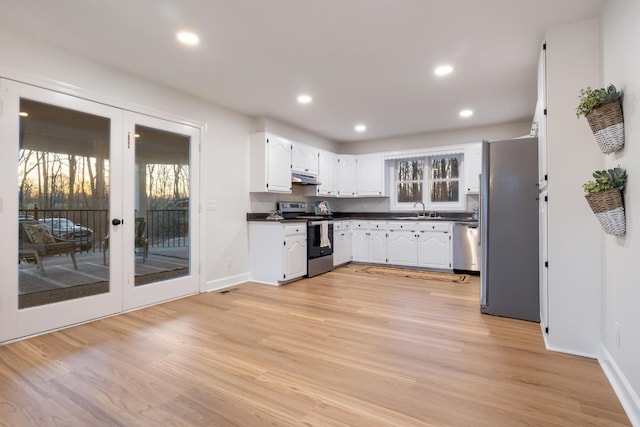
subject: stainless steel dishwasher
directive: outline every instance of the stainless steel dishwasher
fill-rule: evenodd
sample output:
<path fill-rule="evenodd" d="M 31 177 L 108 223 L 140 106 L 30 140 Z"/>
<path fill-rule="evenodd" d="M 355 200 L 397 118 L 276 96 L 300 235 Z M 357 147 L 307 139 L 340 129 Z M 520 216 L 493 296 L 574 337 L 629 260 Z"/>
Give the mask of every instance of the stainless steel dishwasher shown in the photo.
<path fill-rule="evenodd" d="M 453 230 L 453 269 L 458 270 L 474 272 L 480 272 L 481 251 L 478 222 L 461 222 L 459 223 L 454 223 Z"/>

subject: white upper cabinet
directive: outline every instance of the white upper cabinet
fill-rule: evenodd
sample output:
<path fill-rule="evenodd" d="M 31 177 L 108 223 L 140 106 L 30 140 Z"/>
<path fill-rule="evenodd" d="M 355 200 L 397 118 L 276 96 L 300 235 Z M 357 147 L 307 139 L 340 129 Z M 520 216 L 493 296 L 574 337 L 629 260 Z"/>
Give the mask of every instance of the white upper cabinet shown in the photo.
<path fill-rule="evenodd" d="M 319 169 L 318 156 L 319 151 L 317 148 L 296 142 L 292 142 L 292 171 L 314 176 L 318 175 L 318 167 Z"/>
<path fill-rule="evenodd" d="M 482 143 L 473 143 L 465 147 L 464 158 L 464 166 L 465 176 L 464 174 L 465 189 L 467 194 L 475 194 L 479 192 L 480 184 L 480 176 L 482 168 Z"/>
<path fill-rule="evenodd" d="M 355 197 L 357 193 L 357 186 L 356 155 L 338 155 L 338 197 Z"/>
<path fill-rule="evenodd" d="M 290 141 L 275 135 L 263 132 L 250 135 L 250 192 L 266 192 L 285 193 L 290 194 L 292 189 L 291 176 L 291 160 L 292 146 Z"/>
<path fill-rule="evenodd" d="M 384 196 L 384 177 L 383 158 L 381 154 L 376 153 L 374 154 L 359 155 L 357 158 L 357 196 Z"/>
<path fill-rule="evenodd" d="M 337 154 L 323 150 L 319 150 L 318 161 L 318 180 L 321 184 L 317 186 L 316 191 L 318 196 L 332 196 L 334 197 L 338 195 L 338 158 Z"/>

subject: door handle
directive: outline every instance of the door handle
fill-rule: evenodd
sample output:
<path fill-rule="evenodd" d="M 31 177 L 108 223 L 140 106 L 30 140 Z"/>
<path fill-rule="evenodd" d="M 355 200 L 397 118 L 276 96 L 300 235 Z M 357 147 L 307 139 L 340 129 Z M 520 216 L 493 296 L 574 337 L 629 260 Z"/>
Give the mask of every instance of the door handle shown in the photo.
<path fill-rule="evenodd" d="M 123 221 L 119 219 L 116 218 L 112 220 L 112 225 L 117 226 L 123 223 Z"/>

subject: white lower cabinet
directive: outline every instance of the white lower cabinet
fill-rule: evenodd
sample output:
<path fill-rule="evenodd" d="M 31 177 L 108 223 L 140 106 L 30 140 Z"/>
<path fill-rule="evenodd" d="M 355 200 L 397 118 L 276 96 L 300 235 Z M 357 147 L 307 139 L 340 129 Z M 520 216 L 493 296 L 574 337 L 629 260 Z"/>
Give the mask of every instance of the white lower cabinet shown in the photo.
<path fill-rule="evenodd" d="M 249 222 L 249 244 L 251 280 L 253 281 L 276 285 L 307 275 L 307 222 L 293 223 L 265 222 Z"/>
<path fill-rule="evenodd" d="M 351 259 L 356 262 L 379 264 L 386 264 L 411 267 L 420 267 L 451 270 L 452 266 L 451 222 L 435 222 L 421 221 L 413 223 L 409 221 L 391 221 L 387 222 L 373 221 L 353 221 L 351 233 L 352 250 Z"/>
<path fill-rule="evenodd" d="M 334 225 L 333 262 L 334 266 L 342 265 L 351 261 L 351 236 L 350 221 L 335 221 Z"/>
<path fill-rule="evenodd" d="M 418 241 L 416 232 L 417 228 L 417 224 L 409 224 L 397 222 L 398 223 L 389 223 L 389 228 L 387 240 L 387 264 L 406 266 L 417 266 Z"/>
<path fill-rule="evenodd" d="M 451 223 L 439 222 L 422 222 L 418 224 L 418 236 L 417 266 L 422 267 L 442 269 L 452 269 Z"/>
<path fill-rule="evenodd" d="M 352 224 L 352 261 L 382 264 L 386 264 L 386 222 L 380 221 L 354 221 Z"/>

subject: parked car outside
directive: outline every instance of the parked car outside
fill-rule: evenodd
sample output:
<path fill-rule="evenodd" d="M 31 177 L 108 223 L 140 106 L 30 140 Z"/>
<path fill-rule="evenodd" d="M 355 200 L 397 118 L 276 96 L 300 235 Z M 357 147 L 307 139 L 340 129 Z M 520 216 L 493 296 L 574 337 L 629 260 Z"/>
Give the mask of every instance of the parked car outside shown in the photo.
<path fill-rule="evenodd" d="M 74 241 L 80 250 L 88 250 L 92 248 L 94 241 L 93 231 L 89 228 L 76 224 L 65 218 L 48 218 L 39 220 L 42 222 L 48 227 L 52 235 L 59 238 Z"/>

